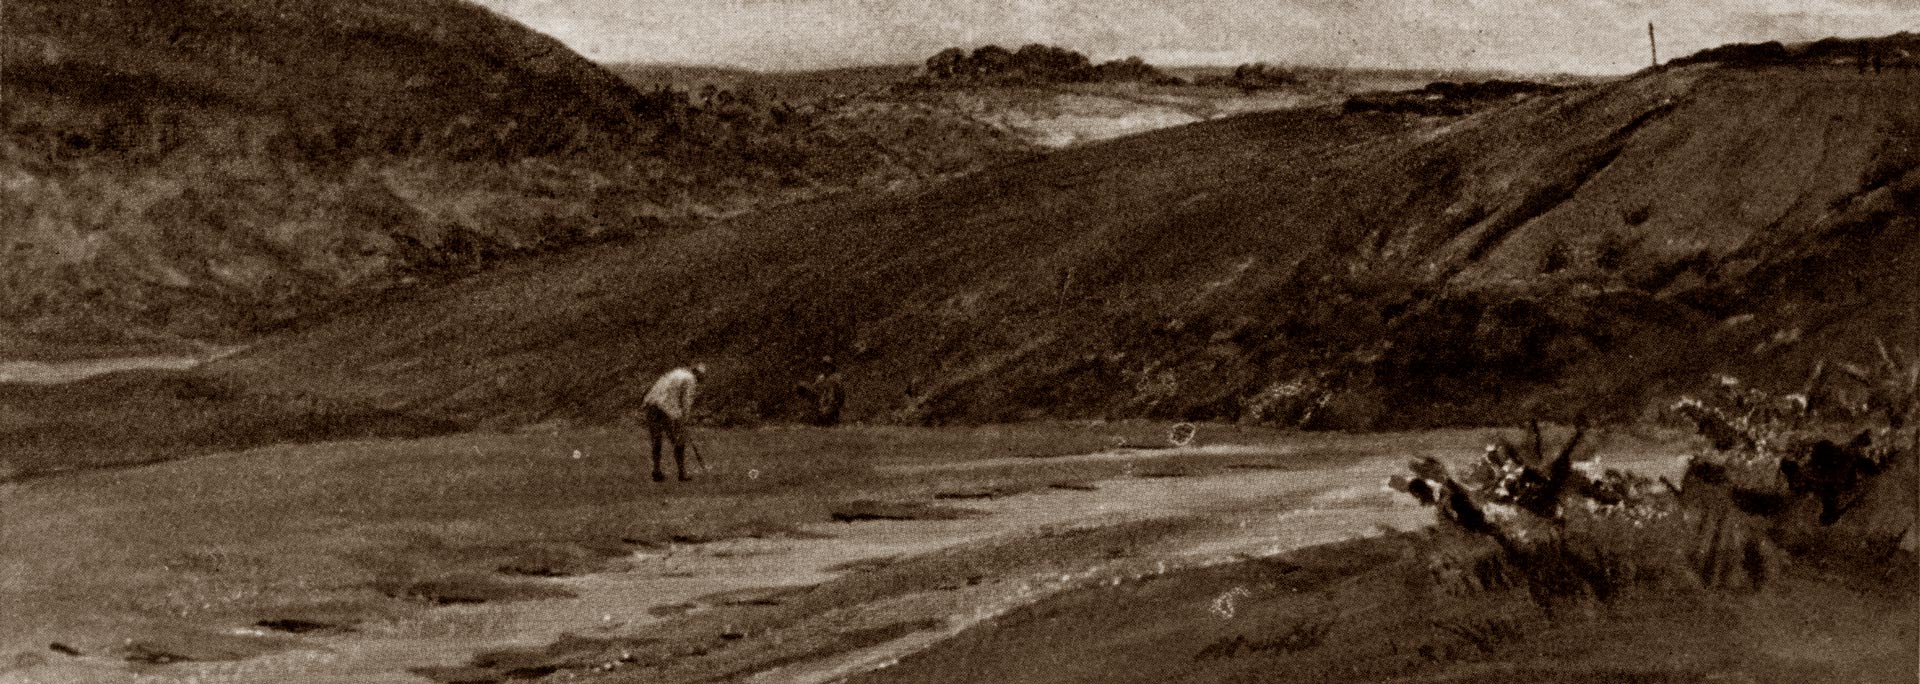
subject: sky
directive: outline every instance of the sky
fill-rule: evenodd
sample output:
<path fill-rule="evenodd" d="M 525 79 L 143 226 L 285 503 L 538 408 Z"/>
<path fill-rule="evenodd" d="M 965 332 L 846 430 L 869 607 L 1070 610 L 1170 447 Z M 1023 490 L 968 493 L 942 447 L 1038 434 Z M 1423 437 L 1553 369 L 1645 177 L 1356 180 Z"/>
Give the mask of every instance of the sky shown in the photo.
<path fill-rule="evenodd" d="M 1230 65 L 1253 61 L 1316 66 L 1479 69 L 1590 74 L 1626 73 L 1648 65 L 1647 22 L 1657 25 L 1663 59 L 1730 42 L 1795 41 L 1831 36 L 1881 35 L 1920 28 L 1920 0 L 823 0 L 474 0 L 557 39 L 595 61 L 721 65 L 763 70 L 808 69 L 867 64 L 917 62 L 945 47 L 1047 43 L 1079 50 L 1098 60 L 1136 55 L 1161 65 Z"/>

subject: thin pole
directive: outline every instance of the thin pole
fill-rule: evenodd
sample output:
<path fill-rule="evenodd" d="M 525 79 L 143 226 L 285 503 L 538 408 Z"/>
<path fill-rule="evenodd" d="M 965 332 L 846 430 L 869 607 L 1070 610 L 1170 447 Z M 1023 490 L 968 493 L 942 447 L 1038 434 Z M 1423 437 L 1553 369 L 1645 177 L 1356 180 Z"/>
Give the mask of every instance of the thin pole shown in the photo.
<path fill-rule="evenodd" d="M 1652 61 L 1652 66 L 1657 67 L 1660 63 L 1658 58 L 1657 41 L 1654 24 L 1649 22 L 1648 27 L 1648 31 Z"/>

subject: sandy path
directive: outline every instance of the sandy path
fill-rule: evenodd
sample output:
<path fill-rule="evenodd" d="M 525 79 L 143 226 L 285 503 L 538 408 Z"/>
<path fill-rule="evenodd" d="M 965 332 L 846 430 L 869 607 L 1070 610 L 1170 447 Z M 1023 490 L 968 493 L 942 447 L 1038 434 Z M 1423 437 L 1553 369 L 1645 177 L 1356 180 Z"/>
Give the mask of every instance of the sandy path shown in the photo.
<path fill-rule="evenodd" d="M 979 459 L 957 462 L 916 464 L 886 467 L 882 471 L 906 474 L 983 470 L 1033 465 L 1071 463 L 1162 461 L 1188 455 L 1287 455 L 1299 452 L 1299 448 L 1291 446 L 1212 445 L 1174 448 L 1142 448 L 1118 447 L 1112 450 L 1063 456 L 1043 457 L 1020 456 Z"/>
<path fill-rule="evenodd" d="M 832 536 L 819 539 L 741 539 L 634 554 L 620 571 L 552 580 L 577 593 L 577 598 L 445 607 L 412 621 L 366 625 L 352 635 L 311 639 L 312 646 L 240 661 L 173 665 L 140 673 L 93 671 L 96 681 L 323 684 L 417 684 L 428 680 L 408 672 L 409 668 L 463 664 L 478 650 L 549 644 L 564 634 L 608 634 L 662 619 L 649 614 L 650 609 L 694 602 L 701 597 L 745 589 L 819 584 L 836 576 L 845 564 L 919 554 L 997 537 L 1030 534 L 1047 527 L 1104 525 L 1152 518 L 1197 515 L 1237 516 L 1246 532 L 1229 538 L 1196 540 L 1189 550 L 1165 559 L 1167 569 L 1240 554 L 1268 553 L 1365 534 L 1384 524 L 1402 528 L 1426 520 L 1424 511 L 1380 492 L 1379 483 L 1398 464 L 1384 457 L 1341 468 L 1310 471 L 1249 471 L 1202 477 L 1125 479 L 1100 482 L 1096 491 L 1050 490 L 964 504 L 991 515 L 953 521 L 886 521 L 818 525 L 806 530 Z M 938 632 L 914 634 L 898 642 L 776 672 L 770 681 L 823 681 L 875 665 L 1071 583 L 1055 581 L 997 598 Z M 1165 460 L 1171 449 L 1145 452 L 1108 452 L 1068 458 Z M 1275 509 L 1275 500 L 1301 501 L 1304 496 L 1311 507 Z"/>
<path fill-rule="evenodd" d="M 1311 545 L 1325 544 L 1378 533 L 1385 529 L 1405 530 L 1431 523 L 1432 514 L 1405 497 L 1392 496 L 1382 488 L 1382 481 L 1399 466 L 1399 459 L 1381 458 L 1341 468 L 1301 472 L 1259 472 L 1187 478 L 1125 480 L 1102 483 L 1102 492 L 1112 492 L 1111 497 L 1070 497 L 1063 505 L 1092 504 L 1093 512 L 1113 521 L 1161 517 L 1200 515 L 1226 523 L 1224 533 L 1180 537 L 1174 546 L 1150 557 L 1091 564 L 1074 571 L 991 587 L 959 597 L 967 606 L 948 615 L 944 629 L 912 634 L 887 644 L 760 674 L 755 680 L 809 684 L 821 684 L 887 665 L 980 623 L 1063 590 L 1104 583 L 1128 581 L 1182 569 L 1275 555 Z"/>
<path fill-rule="evenodd" d="M 1098 526 L 1158 518 L 1201 516 L 1224 523 L 1220 533 L 1187 537 L 1153 557 L 947 594 L 943 601 L 957 601 L 943 629 L 915 633 L 882 645 L 759 673 L 759 681 L 824 682 L 883 665 L 1001 613 L 1063 589 L 1199 565 L 1260 556 L 1376 533 L 1383 528 L 1408 529 L 1431 521 L 1431 513 L 1384 490 L 1382 480 L 1403 468 L 1403 458 L 1383 456 L 1316 470 L 1254 470 L 1196 477 L 1132 478 L 1104 481 L 1093 491 L 1046 490 L 965 504 L 991 515 L 952 521 L 882 521 L 812 526 L 826 538 L 741 539 L 634 554 L 615 572 L 551 580 L 577 593 L 576 598 L 444 607 L 410 620 L 363 625 L 350 635 L 307 639 L 304 647 L 240 661 L 177 664 L 134 671 L 115 661 L 79 659 L 43 681 L 227 684 L 420 684 L 429 680 L 408 671 L 415 667 L 463 665 L 477 652 L 507 647 L 532 647 L 552 643 L 566 633 L 588 636 L 616 634 L 659 619 L 650 609 L 698 602 L 700 598 L 737 590 L 819 584 L 838 576 L 847 564 L 914 555 L 1001 537 L 1028 535 L 1059 526 Z M 1132 458 L 1159 463 L 1186 450 L 1104 452 L 1069 458 L 1110 460 Z"/>

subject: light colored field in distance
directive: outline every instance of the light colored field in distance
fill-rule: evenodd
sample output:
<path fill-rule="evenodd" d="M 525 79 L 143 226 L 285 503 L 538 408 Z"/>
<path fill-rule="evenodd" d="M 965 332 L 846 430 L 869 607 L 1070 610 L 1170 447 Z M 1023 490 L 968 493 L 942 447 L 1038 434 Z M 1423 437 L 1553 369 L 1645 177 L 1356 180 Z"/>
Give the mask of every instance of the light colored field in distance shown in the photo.
<path fill-rule="evenodd" d="M 1190 82 L 1187 86 L 1119 82 L 1030 85 L 954 85 L 925 88 L 906 87 L 918 74 L 917 65 L 879 65 L 815 71 L 756 71 L 704 66 L 633 64 L 613 64 L 609 68 L 640 88 L 671 87 L 695 92 L 708 87 L 752 93 L 798 105 L 830 106 L 852 113 L 888 106 L 914 105 L 984 123 L 1042 148 L 1061 148 L 1243 113 L 1338 105 L 1351 95 L 1364 92 L 1417 89 L 1437 80 L 1468 81 L 1535 78 L 1556 83 L 1589 82 L 1590 78 L 1454 71 L 1300 68 L 1298 86 L 1245 91 L 1231 86 L 1192 84 L 1205 79 L 1230 76 L 1234 67 L 1174 67 L 1165 70 Z"/>

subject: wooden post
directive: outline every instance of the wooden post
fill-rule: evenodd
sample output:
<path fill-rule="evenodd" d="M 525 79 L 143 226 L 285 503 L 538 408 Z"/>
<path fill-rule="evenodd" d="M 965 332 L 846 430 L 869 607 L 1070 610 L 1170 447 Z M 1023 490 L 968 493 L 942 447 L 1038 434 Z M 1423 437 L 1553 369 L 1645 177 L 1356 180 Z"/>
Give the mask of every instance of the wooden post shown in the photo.
<path fill-rule="evenodd" d="M 1652 66 L 1657 67 L 1660 63 L 1658 58 L 1657 43 L 1654 24 L 1649 21 L 1648 28 L 1649 39 L 1652 58 Z"/>

